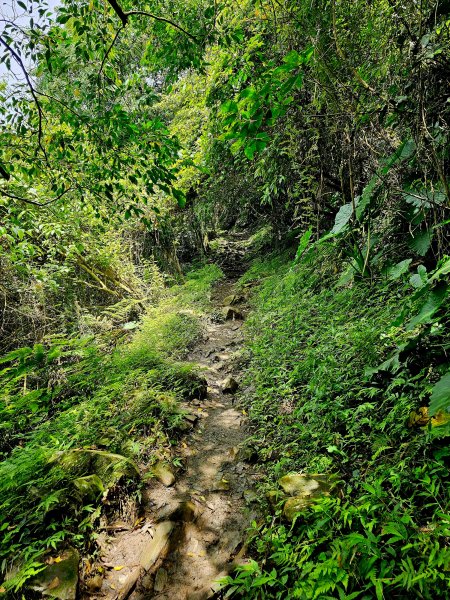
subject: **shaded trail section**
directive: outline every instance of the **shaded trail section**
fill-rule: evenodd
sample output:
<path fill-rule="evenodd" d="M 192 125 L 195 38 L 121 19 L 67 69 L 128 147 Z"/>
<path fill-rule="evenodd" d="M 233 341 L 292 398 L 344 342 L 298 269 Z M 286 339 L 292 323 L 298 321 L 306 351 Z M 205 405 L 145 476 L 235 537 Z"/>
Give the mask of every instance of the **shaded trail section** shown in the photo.
<path fill-rule="evenodd" d="M 153 598 L 160 600 L 202 600 L 216 596 L 220 586 L 217 582 L 226 575 L 236 563 L 245 559 L 245 531 L 256 516 L 254 487 L 258 476 L 247 460 L 245 442 L 247 435 L 245 415 L 235 404 L 235 394 L 226 393 L 230 377 L 239 382 L 238 354 L 243 340 L 242 331 L 242 306 L 233 306 L 232 319 L 214 318 L 214 314 L 207 320 L 204 338 L 187 358 L 203 367 L 208 386 L 206 398 L 193 400 L 182 407 L 188 411 L 192 429 L 180 442 L 178 454 L 186 468 L 170 486 L 152 479 L 144 493 L 145 518 L 136 529 L 117 533 L 105 547 L 103 562 L 109 568 L 97 597 L 117 600 Z M 213 293 L 213 301 L 218 315 L 228 312 L 223 307 L 224 299 L 233 295 L 234 285 L 231 279 L 218 284 Z M 121 570 L 114 570 L 110 565 L 119 565 Z"/>

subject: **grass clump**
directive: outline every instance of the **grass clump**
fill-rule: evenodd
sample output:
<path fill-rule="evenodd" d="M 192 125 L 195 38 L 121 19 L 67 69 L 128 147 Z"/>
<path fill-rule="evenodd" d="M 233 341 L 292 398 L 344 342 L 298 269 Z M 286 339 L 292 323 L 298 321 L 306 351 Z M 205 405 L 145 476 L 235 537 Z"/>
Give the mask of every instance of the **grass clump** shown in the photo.
<path fill-rule="evenodd" d="M 434 427 L 431 421 L 415 424 L 412 417 L 428 400 L 434 383 L 447 364 L 445 339 L 448 334 L 448 304 L 441 307 L 432 320 L 410 331 L 397 319 L 399 311 L 410 307 L 411 286 L 407 278 L 374 282 L 354 281 L 344 286 L 337 284 L 341 268 L 334 248 L 317 251 L 315 258 L 295 266 L 280 257 L 254 264 L 242 282 L 262 280 L 253 301 L 254 311 L 247 324 L 250 359 L 248 370 L 248 409 L 254 429 L 254 441 L 267 476 L 266 489 L 273 488 L 278 477 L 290 472 L 337 474 L 340 482 L 336 492 L 304 509 L 291 525 L 282 518 L 281 505 L 261 524 L 254 523 L 253 551 L 255 560 L 240 570 L 229 582 L 231 592 L 250 598 L 331 598 L 360 599 L 448 597 L 450 558 L 448 539 L 450 532 L 447 428 Z"/>
<path fill-rule="evenodd" d="M 33 347 L 15 350 L 2 358 L 0 412 L 2 418 L 0 448 L 0 563 L 4 589 L 17 591 L 43 566 L 40 560 L 47 551 L 69 544 L 95 551 L 92 533 L 101 515 L 112 514 L 118 507 L 118 498 L 138 488 L 140 476 L 156 459 L 170 458 L 170 449 L 182 418 L 179 401 L 195 397 L 204 388 L 204 381 L 195 365 L 181 361 L 201 334 L 201 314 L 208 304 L 211 286 L 222 274 L 215 266 L 208 266 L 187 275 L 185 284 L 168 290 L 158 305 L 149 308 L 138 327 L 109 354 L 107 339 L 55 337 Z"/>

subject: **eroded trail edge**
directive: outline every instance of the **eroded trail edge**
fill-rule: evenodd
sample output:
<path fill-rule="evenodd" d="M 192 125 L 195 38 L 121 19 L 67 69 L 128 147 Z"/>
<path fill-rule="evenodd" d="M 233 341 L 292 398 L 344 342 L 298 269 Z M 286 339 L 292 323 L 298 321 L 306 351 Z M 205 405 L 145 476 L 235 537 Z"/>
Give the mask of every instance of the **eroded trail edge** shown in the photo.
<path fill-rule="evenodd" d="M 239 351 L 242 345 L 242 298 L 233 295 L 234 290 L 233 281 L 224 281 L 213 290 L 213 300 L 218 318 L 211 316 L 206 321 L 204 338 L 193 350 L 188 359 L 202 366 L 208 385 L 206 398 L 194 400 L 183 406 L 187 413 L 187 428 L 192 428 L 181 441 L 178 453 L 186 469 L 177 472 L 174 483 L 169 475 L 164 482 L 152 478 L 144 494 L 145 518 L 136 529 L 120 532 L 110 539 L 103 557 L 104 564 L 110 567 L 97 597 L 123 600 L 127 598 L 153 598 L 161 600 L 197 600 L 215 597 L 220 589 L 219 582 L 237 562 L 244 559 L 246 530 L 255 516 L 255 482 L 258 476 L 249 463 L 245 443 L 247 434 L 245 413 L 236 406 L 235 388 L 240 379 L 239 364 Z M 119 565 L 121 570 L 116 570 L 110 565 Z"/>

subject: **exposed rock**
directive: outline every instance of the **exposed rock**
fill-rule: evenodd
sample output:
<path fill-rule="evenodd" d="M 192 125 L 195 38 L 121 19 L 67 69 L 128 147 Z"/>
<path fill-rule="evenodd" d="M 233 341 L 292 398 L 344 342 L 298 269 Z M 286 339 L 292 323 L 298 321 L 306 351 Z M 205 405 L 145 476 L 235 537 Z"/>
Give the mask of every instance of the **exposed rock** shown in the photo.
<path fill-rule="evenodd" d="M 87 499 L 95 499 L 104 492 L 104 487 L 102 482 L 99 476 L 95 474 L 77 478 L 73 481 L 73 485 L 80 500 Z"/>
<path fill-rule="evenodd" d="M 188 421 L 192 424 L 197 423 L 195 422 L 199 419 L 198 415 L 192 414 L 185 414 L 184 417 L 184 419 Z"/>
<path fill-rule="evenodd" d="M 154 591 L 158 593 L 163 591 L 167 583 L 168 579 L 168 575 L 167 571 L 163 568 L 158 569 L 158 570 L 156 574 L 154 587 Z"/>
<path fill-rule="evenodd" d="M 141 567 L 135 566 L 123 581 L 121 586 L 117 593 L 113 596 L 119 600 L 125 600 L 133 589 L 137 582 L 141 574 Z"/>
<path fill-rule="evenodd" d="M 151 471 L 156 478 L 164 485 L 168 487 L 172 486 L 175 482 L 175 477 L 168 465 L 162 462 L 158 462 L 154 467 L 152 467 Z"/>
<path fill-rule="evenodd" d="M 228 480 L 222 478 L 216 482 L 215 483 L 211 489 L 211 491 L 228 491 L 230 486 Z"/>
<path fill-rule="evenodd" d="M 88 589 L 90 593 L 95 593 L 95 592 L 100 590 L 102 586 L 103 582 L 103 578 L 101 574 L 98 573 L 93 576 L 87 579 L 85 583 L 85 584 Z"/>
<path fill-rule="evenodd" d="M 170 515 L 170 519 L 175 522 L 185 522 L 183 523 L 193 522 L 197 516 L 198 511 L 194 503 L 190 501 L 182 501 L 172 512 Z"/>
<path fill-rule="evenodd" d="M 292 522 L 296 516 L 313 503 L 313 499 L 300 496 L 289 498 L 285 503 L 283 509 L 283 515 L 287 520 Z"/>
<path fill-rule="evenodd" d="M 226 306 L 223 311 L 223 314 L 226 320 L 243 320 L 243 314 L 237 309 L 231 306 Z"/>
<path fill-rule="evenodd" d="M 258 500 L 258 496 L 255 491 L 251 490 L 244 490 L 243 495 L 244 498 L 247 503 L 251 503 L 259 501 Z"/>
<path fill-rule="evenodd" d="M 292 496 L 299 496 L 308 497 L 324 495 L 328 495 L 332 486 L 332 479 L 330 476 L 323 474 L 290 474 L 280 478 L 279 483 L 284 492 Z"/>
<path fill-rule="evenodd" d="M 75 600 L 77 594 L 78 580 L 79 554 L 77 550 L 73 548 L 68 548 L 55 560 L 50 564 L 33 580 L 30 586 L 33 590 L 41 592 L 44 596 L 48 596 L 62 600 Z"/>
<path fill-rule="evenodd" d="M 232 377 L 227 377 L 222 383 L 222 392 L 225 394 L 234 394 L 237 390 L 239 386 L 238 382 Z"/>
<path fill-rule="evenodd" d="M 104 489 L 108 489 L 117 483 L 123 476 L 131 479 L 139 477 L 139 471 L 136 465 L 129 459 L 122 455 L 108 452 L 102 450 L 81 448 L 62 451 L 55 454 L 49 461 L 50 464 L 57 464 L 69 474 L 75 477 L 81 475 L 74 480 L 79 482 L 80 488 L 89 489 L 102 485 Z M 92 475 L 98 476 L 96 478 L 87 479 Z"/>
<path fill-rule="evenodd" d="M 230 456 L 231 456 L 233 460 L 242 461 L 250 463 L 255 463 L 258 458 L 258 452 L 254 447 L 247 443 L 243 443 L 238 446 L 233 448 L 230 452 Z"/>
<path fill-rule="evenodd" d="M 232 294 L 230 295 L 229 295 L 223 299 L 222 304 L 224 306 L 234 306 L 238 304 L 242 303 L 246 301 L 245 297 L 241 295 Z"/>
<path fill-rule="evenodd" d="M 174 527 L 174 523 L 170 521 L 165 521 L 156 525 L 153 535 L 149 542 L 143 550 L 139 560 L 139 562 L 142 568 L 147 571 L 156 561 L 166 545 Z"/>
<path fill-rule="evenodd" d="M 228 575 L 228 571 L 223 571 L 217 574 L 210 584 L 196 591 L 190 593 L 186 596 L 186 600 L 207 600 L 212 598 L 216 596 L 224 586 L 221 582 Z"/>
<path fill-rule="evenodd" d="M 307 507 L 317 498 L 330 495 L 330 491 L 335 479 L 331 476 L 323 474 L 293 474 L 282 477 L 278 482 L 285 492 L 291 496 L 285 503 L 283 513 L 287 520 L 292 521 L 296 514 L 303 511 Z"/>

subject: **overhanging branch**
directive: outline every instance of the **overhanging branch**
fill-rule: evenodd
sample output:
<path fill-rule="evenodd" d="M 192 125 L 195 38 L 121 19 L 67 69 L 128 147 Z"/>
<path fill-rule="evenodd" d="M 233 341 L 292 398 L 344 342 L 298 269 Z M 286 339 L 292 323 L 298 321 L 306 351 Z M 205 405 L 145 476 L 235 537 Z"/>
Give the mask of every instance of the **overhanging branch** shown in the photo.
<path fill-rule="evenodd" d="M 37 96 L 36 91 L 33 85 L 27 70 L 19 54 L 0 36 L 0 42 L 7 50 L 18 64 L 23 73 L 37 109 L 38 113 L 38 145 L 43 153 L 48 166 L 49 162 L 47 154 L 42 142 L 43 130 L 42 126 L 43 120 L 43 111 Z"/>
<path fill-rule="evenodd" d="M 177 29 L 189 38 L 196 43 L 198 43 L 198 38 L 178 24 L 170 19 L 156 15 L 150 12 L 137 10 L 125 11 L 121 7 L 116 0 L 106 0 L 122 22 L 122 28 L 124 28 L 128 23 L 130 16 L 145 16 L 154 20 L 157 21 L 166 23 Z M 115 39 L 109 50 L 108 48 L 108 54 L 115 41 Z"/>

